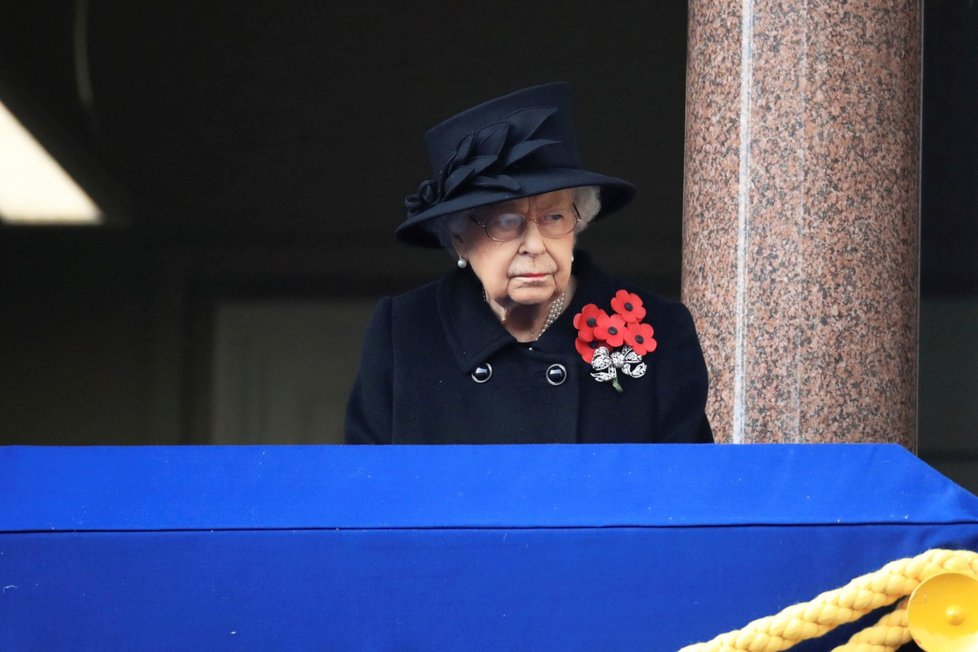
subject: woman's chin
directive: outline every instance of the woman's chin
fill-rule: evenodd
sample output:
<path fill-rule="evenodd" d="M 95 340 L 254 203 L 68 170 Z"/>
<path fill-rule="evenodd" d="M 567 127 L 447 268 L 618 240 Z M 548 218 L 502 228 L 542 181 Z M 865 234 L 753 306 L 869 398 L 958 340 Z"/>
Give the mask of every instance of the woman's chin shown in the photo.
<path fill-rule="evenodd" d="M 555 290 L 552 283 L 542 284 L 537 286 L 525 287 L 510 291 L 509 297 L 513 302 L 521 305 L 528 306 L 543 304 L 550 301 L 554 298 Z"/>

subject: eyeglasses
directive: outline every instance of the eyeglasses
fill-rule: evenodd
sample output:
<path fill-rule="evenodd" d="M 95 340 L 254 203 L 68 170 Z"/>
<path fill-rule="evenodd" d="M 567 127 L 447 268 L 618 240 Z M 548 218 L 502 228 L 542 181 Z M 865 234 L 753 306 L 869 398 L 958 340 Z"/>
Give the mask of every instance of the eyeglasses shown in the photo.
<path fill-rule="evenodd" d="M 469 217 L 473 222 L 483 228 L 487 236 L 494 241 L 501 242 L 509 241 L 519 238 L 524 234 L 528 221 L 533 221 L 536 225 L 541 236 L 552 239 L 561 237 L 571 233 L 582 219 L 576 206 L 572 204 L 573 215 L 569 209 L 552 210 L 534 218 L 515 213 L 504 213 L 491 216 L 484 221 L 480 221 L 474 217 Z"/>

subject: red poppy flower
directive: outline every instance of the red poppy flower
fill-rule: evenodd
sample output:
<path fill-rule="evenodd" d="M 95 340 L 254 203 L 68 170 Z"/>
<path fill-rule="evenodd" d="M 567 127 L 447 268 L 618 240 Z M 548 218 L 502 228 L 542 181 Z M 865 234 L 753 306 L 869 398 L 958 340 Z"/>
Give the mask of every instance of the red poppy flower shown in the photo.
<path fill-rule="evenodd" d="M 624 337 L 625 341 L 634 351 L 640 355 L 644 355 L 655 350 L 657 346 L 657 342 L 653 337 L 654 330 L 651 325 L 644 323 L 630 323 L 626 325 Z"/>
<path fill-rule="evenodd" d="M 599 316 L 597 325 L 594 330 L 594 335 L 605 342 L 611 347 L 620 347 L 624 341 L 625 327 L 625 323 L 622 317 L 617 314 L 609 315 L 605 315 Z"/>
<path fill-rule="evenodd" d="M 591 364 L 595 350 L 604 344 L 598 340 L 585 341 L 580 338 L 576 338 L 575 342 L 575 346 L 578 352 L 587 364 Z"/>
<path fill-rule="evenodd" d="M 584 341 L 589 342 L 595 339 L 594 329 L 597 325 L 599 317 L 603 315 L 607 316 L 605 312 L 592 303 L 584 306 L 581 312 L 574 316 L 573 323 L 574 327 L 578 329 L 578 336 Z"/>
<path fill-rule="evenodd" d="M 611 307 L 625 322 L 632 323 L 636 323 L 642 320 L 646 314 L 646 310 L 641 299 L 637 294 L 622 289 L 617 292 L 615 296 L 611 301 Z"/>

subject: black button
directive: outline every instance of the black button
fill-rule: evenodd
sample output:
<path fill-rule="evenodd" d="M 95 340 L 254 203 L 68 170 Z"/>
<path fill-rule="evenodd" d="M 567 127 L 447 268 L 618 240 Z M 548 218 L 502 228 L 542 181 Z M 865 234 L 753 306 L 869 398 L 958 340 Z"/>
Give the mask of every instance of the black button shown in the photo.
<path fill-rule="evenodd" d="M 481 365 L 475 368 L 475 369 L 471 374 L 471 378 L 476 382 L 481 384 L 486 382 L 492 377 L 492 368 L 490 364 L 486 363 L 485 365 Z"/>
<path fill-rule="evenodd" d="M 552 385 L 557 386 L 563 384 L 567 377 L 567 372 L 565 367 L 560 364 L 553 364 L 547 368 L 546 375 L 547 381 Z"/>

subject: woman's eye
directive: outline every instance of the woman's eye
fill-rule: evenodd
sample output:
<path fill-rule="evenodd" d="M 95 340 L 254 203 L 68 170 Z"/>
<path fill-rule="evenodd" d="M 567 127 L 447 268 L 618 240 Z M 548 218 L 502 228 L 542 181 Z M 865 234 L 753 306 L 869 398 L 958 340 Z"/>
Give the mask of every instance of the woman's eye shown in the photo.
<path fill-rule="evenodd" d="M 524 219 L 522 216 L 515 214 L 508 214 L 495 217 L 492 221 L 495 226 L 500 229 L 506 231 L 518 231 L 522 226 Z"/>
<path fill-rule="evenodd" d="M 558 213 L 545 215 L 543 219 L 546 224 L 554 225 L 563 223 L 566 220 L 565 215 Z"/>

